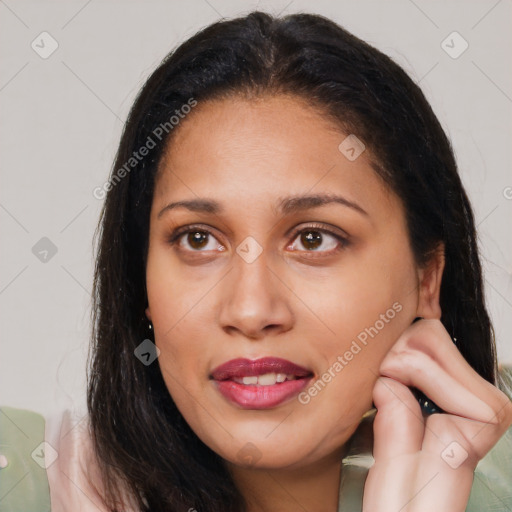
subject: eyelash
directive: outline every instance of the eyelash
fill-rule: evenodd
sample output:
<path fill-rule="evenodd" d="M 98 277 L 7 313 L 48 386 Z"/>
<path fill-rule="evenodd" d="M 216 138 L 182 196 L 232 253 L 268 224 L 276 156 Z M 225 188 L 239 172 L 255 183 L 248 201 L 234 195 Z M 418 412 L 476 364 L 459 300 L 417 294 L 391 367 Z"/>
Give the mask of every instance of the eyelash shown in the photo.
<path fill-rule="evenodd" d="M 293 252 L 320 253 L 332 254 L 342 250 L 349 245 L 349 241 L 347 237 L 344 237 L 320 224 L 313 223 L 300 229 L 294 230 L 291 236 L 291 244 L 301 233 L 309 231 L 317 231 L 328 234 L 336 239 L 340 245 L 336 248 L 329 251 L 302 250 Z M 191 232 L 199 232 L 208 234 L 215 238 L 215 235 L 209 230 L 200 225 L 188 225 L 174 230 L 168 237 L 168 243 L 171 245 L 177 244 L 182 236 Z M 199 253 L 207 251 L 197 250 L 185 250 L 185 252 Z"/>

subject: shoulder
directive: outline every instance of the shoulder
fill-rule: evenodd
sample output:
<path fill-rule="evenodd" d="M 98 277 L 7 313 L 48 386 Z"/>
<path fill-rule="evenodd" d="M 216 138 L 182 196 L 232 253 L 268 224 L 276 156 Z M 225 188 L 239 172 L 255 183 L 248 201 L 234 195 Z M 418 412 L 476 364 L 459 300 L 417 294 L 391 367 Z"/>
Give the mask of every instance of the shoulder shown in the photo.
<path fill-rule="evenodd" d="M 44 435 L 45 421 L 41 415 L 31 411 L 6 407 L 0 407 L 0 493 L 2 510 L 31 512 L 37 510 L 43 511 L 50 510 L 50 497 L 45 465 Z"/>
<path fill-rule="evenodd" d="M 472 488 L 466 512 L 481 512 L 482 510 L 503 511 L 507 511 L 512 510 L 512 427 L 510 427 L 491 450 L 478 464 L 475 470 Z"/>
<path fill-rule="evenodd" d="M 490 510 L 498 512 L 512 510 L 512 427 L 510 427 L 483 459 L 479 461 L 474 473 L 474 478 L 469 501 L 466 512 L 480 512 L 484 510 Z M 500 366 L 498 379 L 500 388 L 512 401 L 512 365 Z"/>
<path fill-rule="evenodd" d="M 3 457 L 0 472 L 0 495 L 2 499 L 2 510 L 29 512 L 33 511 L 72 512 L 104 512 L 109 511 L 101 497 L 101 479 L 90 436 L 87 415 L 79 415 L 65 411 L 45 417 L 36 412 L 8 407 L 0 407 L 0 453 Z"/>
<path fill-rule="evenodd" d="M 52 512 L 79 511 L 88 512 L 109 511 L 102 498 L 101 479 L 99 472 L 99 467 L 95 457 L 89 430 L 88 416 L 84 414 L 74 414 L 68 411 L 47 418 L 45 431 L 47 474 L 49 484 Z"/>

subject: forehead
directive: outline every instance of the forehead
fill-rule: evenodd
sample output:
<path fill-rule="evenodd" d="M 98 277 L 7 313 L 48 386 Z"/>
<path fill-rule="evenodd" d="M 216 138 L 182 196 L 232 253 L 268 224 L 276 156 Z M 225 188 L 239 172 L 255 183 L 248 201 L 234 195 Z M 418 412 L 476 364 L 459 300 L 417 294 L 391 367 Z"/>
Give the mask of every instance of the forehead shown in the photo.
<path fill-rule="evenodd" d="M 285 196 L 309 193 L 340 193 L 349 200 L 359 204 L 370 214 L 381 215 L 384 209 L 396 209 L 398 200 L 372 168 L 370 151 L 366 148 L 356 159 L 347 158 L 355 153 L 346 153 L 346 146 L 353 145 L 353 140 L 328 118 L 299 98 L 281 95 L 254 99 L 234 98 L 201 102 L 179 125 L 160 163 L 154 198 L 155 203 L 178 199 L 201 197 L 213 197 L 231 204 L 240 202 L 260 208 L 275 205 L 278 199 Z M 363 146 L 356 146 L 355 151 L 361 150 Z"/>

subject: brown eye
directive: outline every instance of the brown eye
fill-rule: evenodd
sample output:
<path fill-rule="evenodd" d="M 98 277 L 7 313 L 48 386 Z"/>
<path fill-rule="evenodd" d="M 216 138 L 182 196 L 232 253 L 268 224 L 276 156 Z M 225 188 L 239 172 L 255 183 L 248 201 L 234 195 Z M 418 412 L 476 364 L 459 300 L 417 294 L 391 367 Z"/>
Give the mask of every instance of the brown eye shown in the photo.
<path fill-rule="evenodd" d="M 327 252 L 332 252 L 346 245 L 346 240 L 340 236 L 324 229 L 311 228 L 307 228 L 298 232 L 291 247 L 292 250 L 310 252 L 318 252 L 322 253 Z"/>
<path fill-rule="evenodd" d="M 197 249 L 202 249 L 207 243 L 209 234 L 205 232 L 199 231 L 190 231 L 187 237 L 187 241 L 192 248 Z"/>
<path fill-rule="evenodd" d="M 322 244 L 322 236 L 319 231 L 306 230 L 301 233 L 301 244 L 308 249 L 315 249 Z"/>
<path fill-rule="evenodd" d="M 175 232 L 170 235 L 168 242 L 172 245 L 176 245 L 178 250 L 191 253 L 194 252 L 203 252 L 211 250 L 215 250 L 224 251 L 225 249 L 210 231 L 192 226 L 186 226 L 176 230 Z"/>

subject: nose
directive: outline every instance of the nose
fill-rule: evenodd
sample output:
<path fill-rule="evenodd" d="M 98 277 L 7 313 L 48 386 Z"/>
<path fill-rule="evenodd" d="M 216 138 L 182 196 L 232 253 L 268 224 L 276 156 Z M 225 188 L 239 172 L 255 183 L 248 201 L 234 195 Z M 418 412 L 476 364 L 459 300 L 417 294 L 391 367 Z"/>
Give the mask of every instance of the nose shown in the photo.
<path fill-rule="evenodd" d="M 249 263 L 239 256 L 234 258 L 234 267 L 223 283 L 223 291 L 219 321 L 224 331 L 233 336 L 240 335 L 253 340 L 260 340 L 268 336 L 283 333 L 291 329 L 293 325 L 294 318 L 289 301 L 291 293 L 281 277 L 267 265 L 266 259 L 263 252 L 255 261 Z"/>

